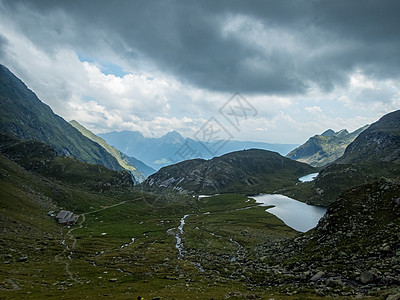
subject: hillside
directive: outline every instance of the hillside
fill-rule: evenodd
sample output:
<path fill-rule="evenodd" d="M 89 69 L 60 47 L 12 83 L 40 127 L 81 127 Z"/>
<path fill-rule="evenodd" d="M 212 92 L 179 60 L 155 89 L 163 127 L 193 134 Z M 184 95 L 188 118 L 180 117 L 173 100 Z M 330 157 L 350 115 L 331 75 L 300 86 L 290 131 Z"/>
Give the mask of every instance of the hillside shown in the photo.
<path fill-rule="evenodd" d="M 309 164 L 315 167 L 319 167 L 324 166 L 334 161 L 343 155 L 347 146 L 363 131 L 368 127 L 368 125 L 350 133 L 345 129 L 335 132 L 331 128 L 320 135 L 316 135 L 310 138 L 307 142 L 290 152 L 286 157 L 295 160 Z"/>
<path fill-rule="evenodd" d="M 28 171 L 62 183 L 89 190 L 103 190 L 121 186 L 132 186 L 132 180 L 128 173 L 124 171 L 114 171 L 100 165 L 87 164 L 73 158 L 64 156 L 58 156 L 56 152 L 49 146 L 39 141 L 33 140 L 22 140 L 14 136 L 8 134 L 0 133 L 0 153 Z"/>
<path fill-rule="evenodd" d="M 155 173 L 155 170 L 145 164 L 139 160 L 128 156 L 118 150 L 114 147 L 108 144 L 101 138 L 94 134 L 76 121 L 72 119 L 69 123 L 85 136 L 91 140 L 97 143 L 101 146 L 117 160 L 121 167 L 130 172 L 137 182 L 141 183 L 151 174 Z"/>
<path fill-rule="evenodd" d="M 128 155 L 136 157 L 157 170 L 162 167 L 186 160 L 199 158 L 206 159 L 236 151 L 253 148 L 268 150 L 277 152 L 285 156 L 290 150 L 294 149 L 297 145 L 291 144 L 275 144 L 259 142 L 243 141 L 239 141 L 231 140 L 212 156 L 207 148 L 214 149 L 214 145 L 209 145 L 205 142 L 200 142 L 190 138 L 183 138 L 177 131 L 172 131 L 159 138 L 148 138 L 143 136 L 140 132 L 128 131 L 124 131 L 118 132 L 114 131 L 108 133 L 98 134 L 107 142 Z"/>
<path fill-rule="evenodd" d="M 103 165 L 110 169 L 117 170 L 122 169 L 117 160 L 98 144 L 85 137 L 63 119 L 57 115 L 53 113 L 49 106 L 41 102 L 33 92 L 27 88 L 25 84 L 11 73 L 6 67 L 0 65 L 0 131 L 12 134 L 23 139 L 32 140 L 38 140 L 49 145 L 60 155 L 64 155 L 76 158 L 87 163 Z"/>
<path fill-rule="evenodd" d="M 163 168 L 148 178 L 142 185 L 146 189 L 154 190 L 168 188 L 184 193 L 207 194 L 225 193 L 229 192 L 242 193 L 251 193 L 272 192 L 280 189 L 288 185 L 293 185 L 297 182 L 299 177 L 316 171 L 314 168 L 306 164 L 290 160 L 274 152 L 263 150 L 251 149 L 234 152 L 208 160 L 197 159 L 185 161 L 180 163 Z"/>
<path fill-rule="evenodd" d="M 343 156 L 322 170 L 313 182 L 297 186 L 286 193 L 311 204 L 327 206 L 335 200 L 342 192 L 355 186 L 372 182 L 384 178 L 391 180 L 396 180 L 400 178 L 400 111 L 395 111 L 384 116 L 376 122 L 372 124 L 365 130 L 347 147 Z"/>
<path fill-rule="evenodd" d="M 332 203 L 316 228 L 301 236 L 272 247 L 266 246 L 264 251 L 260 251 L 259 256 L 264 258 L 269 266 L 280 266 L 275 272 L 271 272 L 264 280 L 272 284 L 280 284 L 276 274 L 285 274 L 285 278 L 294 284 L 305 288 L 312 289 L 320 296 L 332 296 L 340 290 L 339 298 L 365 293 L 372 295 L 376 293 L 380 294 L 383 288 L 388 290 L 376 299 L 396 299 L 400 296 L 398 286 L 400 279 L 400 241 L 399 237 L 400 223 L 400 187 L 399 182 L 382 180 L 356 187 L 341 194 L 336 201 Z M 398 296 L 386 298 L 390 291 Z"/>
<path fill-rule="evenodd" d="M 347 147 L 343 156 L 335 162 L 337 163 L 353 163 L 378 162 L 398 162 L 400 157 L 400 110 L 397 110 L 386 115 L 371 125 L 368 129 L 364 131 Z"/>

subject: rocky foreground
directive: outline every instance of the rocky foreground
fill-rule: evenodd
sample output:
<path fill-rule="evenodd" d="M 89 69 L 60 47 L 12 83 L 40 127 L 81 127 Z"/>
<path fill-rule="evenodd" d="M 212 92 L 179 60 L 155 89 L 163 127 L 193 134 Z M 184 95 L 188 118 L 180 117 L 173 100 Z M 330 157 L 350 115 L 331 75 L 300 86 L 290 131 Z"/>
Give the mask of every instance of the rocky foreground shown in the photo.
<path fill-rule="evenodd" d="M 267 243 L 254 247 L 239 248 L 235 256 L 213 254 L 206 251 L 187 249 L 185 253 L 185 259 L 195 262 L 209 282 L 224 283 L 231 281 L 246 282 L 249 293 L 241 295 L 227 295 L 227 297 L 240 297 L 254 299 L 259 297 L 257 291 L 268 290 L 279 295 L 320 297 L 359 298 L 370 297 L 377 299 L 400 300 L 400 182 L 382 180 L 355 188 L 344 193 L 330 206 L 326 214 L 315 229 L 292 238 L 272 239 Z"/>
<path fill-rule="evenodd" d="M 380 296 L 387 299 L 400 299 L 400 222 L 400 183 L 382 180 L 381 181 L 357 187 L 342 194 L 329 208 L 325 216 L 315 229 L 299 237 L 286 241 L 282 244 L 266 245 L 258 249 L 261 256 L 261 265 L 266 272 L 265 279 L 253 281 L 261 285 L 275 285 L 282 286 L 290 294 L 312 290 L 321 296 L 364 296 L 371 295 Z M 259 268 L 257 262 L 253 266 L 255 273 Z"/>

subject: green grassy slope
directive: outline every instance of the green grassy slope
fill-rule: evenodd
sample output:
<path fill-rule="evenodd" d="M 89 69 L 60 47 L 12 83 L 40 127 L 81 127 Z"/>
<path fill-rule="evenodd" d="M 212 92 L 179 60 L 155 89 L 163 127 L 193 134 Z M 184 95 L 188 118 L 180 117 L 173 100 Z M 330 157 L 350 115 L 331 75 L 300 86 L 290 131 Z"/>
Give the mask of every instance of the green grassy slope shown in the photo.
<path fill-rule="evenodd" d="M 24 139 L 31 140 L 39 140 L 51 146 L 59 154 L 73 157 L 85 162 L 93 164 L 101 164 L 113 170 L 120 170 L 122 169 L 114 157 L 113 157 L 99 145 L 85 137 L 63 119 L 54 113 L 47 105 L 40 101 L 34 93 L 25 86 L 25 84 L 16 77 L 4 66 L 0 65 L 0 131 L 12 134 Z"/>
<path fill-rule="evenodd" d="M 72 119 L 69 123 L 85 136 L 91 140 L 97 143 L 101 146 L 114 157 L 115 157 L 121 167 L 130 172 L 134 177 L 136 181 L 140 183 L 144 181 L 147 176 L 155 172 L 155 170 L 147 166 L 143 163 L 138 163 L 138 166 L 132 163 L 133 159 L 120 152 L 119 150 L 105 142 L 103 139 L 94 134 L 76 121 Z"/>
<path fill-rule="evenodd" d="M 85 299 L 135 299 L 139 296 L 149 299 L 157 298 L 172 299 L 269 299 L 318 299 L 328 296 L 349 299 L 368 295 L 372 299 L 378 299 L 390 293 L 395 286 L 398 273 L 396 256 L 398 224 L 397 216 L 399 192 L 397 184 L 384 182 L 361 188 L 343 196 L 329 211 L 330 215 L 312 232 L 303 235 L 287 227 L 283 222 L 243 195 L 227 194 L 200 199 L 172 193 L 148 194 L 140 192 L 123 178 L 131 179 L 127 172 L 115 172 L 100 166 L 86 165 L 74 159 L 55 156 L 51 148 L 38 142 L 18 141 L 7 135 L 0 144 L 0 265 L 0 297 L 8 299 Z M 63 208 L 79 214 L 78 223 L 70 228 L 58 225 L 46 212 Z M 369 268 L 373 269 L 373 281 L 366 289 L 360 275 Z M 178 256 L 176 234 L 182 239 L 182 256 Z M 320 269 L 325 272 L 321 280 L 310 280 Z M 182 232 L 177 229 L 186 215 Z"/>
<path fill-rule="evenodd" d="M 67 296 L 71 299 L 111 297 L 116 300 L 142 296 L 150 299 L 154 297 L 175 298 L 190 297 L 223 298 L 231 292 L 249 294 L 245 282 L 240 282 L 241 275 L 234 270 L 242 268 L 239 262 L 231 266 L 225 265 L 226 257 L 235 256 L 237 245 L 231 241 L 236 232 L 247 232 L 239 240 L 251 252 L 251 245 L 260 241 L 274 241 L 297 234 L 278 219 L 268 214 L 261 208 L 241 211 L 236 209 L 254 206 L 245 196 L 226 195 L 215 198 L 199 200 L 171 194 L 151 195 L 139 193 L 128 183 L 121 181 L 122 172 L 111 171 L 101 166 L 86 165 L 74 159 L 55 156 L 51 148 L 39 142 L 23 141 L 7 136 L 2 139 L 0 150 L 0 223 L 2 229 L 0 233 L 0 296 L 9 299 L 39 299 L 45 298 L 56 299 Z M 78 224 L 71 228 L 59 226 L 52 217 L 46 216 L 49 210 L 70 209 L 79 215 Z M 177 258 L 175 233 L 183 214 L 189 214 L 185 233 L 183 234 L 185 259 Z M 197 238 L 197 225 L 204 234 L 216 232 L 218 238 L 209 237 L 210 249 L 204 248 L 204 241 Z M 199 270 L 195 263 L 204 263 L 204 271 Z"/>

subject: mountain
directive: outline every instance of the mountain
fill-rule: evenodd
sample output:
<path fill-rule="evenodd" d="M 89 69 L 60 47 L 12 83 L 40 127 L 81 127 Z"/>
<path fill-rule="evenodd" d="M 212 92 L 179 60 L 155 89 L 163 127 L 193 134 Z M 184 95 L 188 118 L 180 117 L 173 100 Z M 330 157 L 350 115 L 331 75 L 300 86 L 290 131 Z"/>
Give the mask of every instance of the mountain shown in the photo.
<path fill-rule="evenodd" d="M 287 157 L 294 160 L 307 163 L 315 167 L 319 167 L 324 166 L 334 161 L 343 155 L 347 146 L 362 132 L 369 126 L 367 125 L 353 132 L 349 133 L 345 128 L 335 133 L 332 129 L 329 129 L 320 135 L 316 135 L 310 138 L 307 142 L 290 152 Z"/>
<path fill-rule="evenodd" d="M 343 156 L 335 162 L 339 163 L 354 163 L 377 162 L 399 162 L 400 154 L 400 109 L 384 116 L 364 131 L 347 147 Z"/>
<path fill-rule="evenodd" d="M 107 133 L 99 134 L 105 141 L 128 155 L 136 157 L 157 170 L 164 166 L 170 165 L 184 160 L 197 158 L 208 159 L 214 156 L 222 155 L 230 152 L 253 148 L 275 151 L 285 156 L 291 150 L 297 146 L 293 144 L 274 144 L 258 142 L 242 141 L 238 141 L 232 140 L 225 144 L 219 151 L 210 153 L 209 149 L 213 149 L 213 145 L 188 138 L 184 138 L 176 131 L 170 132 L 159 138 L 146 138 L 140 132 L 130 131 L 124 131 L 118 132 L 115 131 Z"/>
<path fill-rule="evenodd" d="M 66 288 L 71 299 L 87 298 L 134 298 L 145 295 L 178 299 L 190 292 L 193 298 L 202 290 L 202 298 L 233 299 L 287 299 L 319 299 L 323 297 L 342 299 L 364 298 L 379 299 L 398 299 L 400 278 L 399 240 L 400 220 L 400 182 L 383 179 L 345 191 L 330 206 L 316 228 L 306 233 L 297 233 L 252 200 L 242 195 L 227 194 L 199 199 L 170 193 L 163 187 L 161 196 L 138 192 L 127 172 L 109 170 L 103 166 L 86 164 L 69 157 L 60 157 L 51 147 L 36 140 L 22 140 L 7 134 L 0 133 L 0 233 L 1 291 L 5 298 L 63 298 Z M 236 165 L 248 173 L 261 174 L 267 156 L 271 162 L 270 167 L 277 177 L 285 166 L 308 166 L 263 150 L 248 150 L 223 156 L 226 163 Z M 62 209 L 70 210 L 79 217 L 76 225 L 60 226 L 49 211 L 57 213 Z M 196 283 L 196 289 L 186 289 L 188 284 Z M 183 255 L 178 254 L 178 242 Z M 136 289 L 128 290 L 133 283 Z M 165 283 L 172 287 L 166 290 Z"/>
<path fill-rule="evenodd" d="M 101 164 L 112 170 L 120 170 L 122 169 L 117 160 L 98 144 L 85 137 L 77 130 L 63 119 L 57 115 L 53 113 L 49 106 L 40 101 L 36 95 L 30 90 L 26 86 L 23 82 L 16 77 L 4 66 L 0 64 L 0 131 L 12 134 L 23 139 L 32 140 L 38 140 L 49 145 L 60 155 L 64 155 L 76 158 L 84 162 L 94 164 Z"/>
<path fill-rule="evenodd" d="M 72 119 L 69 123 L 85 136 L 91 140 L 97 143 L 105 149 L 109 153 L 114 157 L 115 157 L 122 168 L 130 172 L 137 182 L 141 183 L 150 175 L 156 172 L 154 169 L 148 166 L 136 158 L 130 157 L 121 152 L 114 147 L 108 144 L 101 138 L 94 134 L 76 121 Z"/>
<path fill-rule="evenodd" d="M 384 116 L 359 134 L 355 140 L 347 147 L 343 156 L 338 159 L 322 170 L 312 183 L 299 185 L 287 192 L 288 195 L 291 195 L 303 200 L 310 204 L 326 206 L 330 205 L 342 192 L 356 186 L 376 181 L 382 178 L 389 180 L 398 180 L 400 177 L 400 109 Z"/>
<path fill-rule="evenodd" d="M 113 171 L 101 165 L 87 164 L 73 158 L 65 156 L 59 156 L 56 151 L 48 145 L 36 140 L 23 140 L 9 134 L 4 133 L 0 133 L 0 153 L 4 156 L 16 163 L 28 171 L 45 177 L 52 180 L 55 180 L 63 184 L 67 184 L 86 189 L 98 191 L 120 186 L 133 186 L 132 179 L 128 173 L 124 171 Z"/>
<path fill-rule="evenodd" d="M 277 153 L 265 150 L 252 149 L 234 152 L 209 160 L 197 159 L 184 161 L 177 164 L 165 167 L 149 177 L 142 185 L 145 189 L 154 190 L 170 189 L 182 193 L 207 194 L 226 193 L 230 192 L 241 193 L 253 193 L 272 192 L 282 188 L 288 185 L 293 185 L 297 182 L 299 177 L 316 171 L 314 168 L 306 164 L 298 162 L 285 158 Z"/>

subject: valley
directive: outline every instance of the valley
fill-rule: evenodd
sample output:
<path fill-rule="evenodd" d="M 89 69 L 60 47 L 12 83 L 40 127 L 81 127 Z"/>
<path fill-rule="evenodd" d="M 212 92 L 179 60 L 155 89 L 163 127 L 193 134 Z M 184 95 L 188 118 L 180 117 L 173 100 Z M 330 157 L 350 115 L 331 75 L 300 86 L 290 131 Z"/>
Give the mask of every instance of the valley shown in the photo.
<path fill-rule="evenodd" d="M 340 157 L 327 165 L 315 167 L 283 156 L 276 152 L 260 149 L 234 151 L 208 159 L 192 159 L 166 166 L 156 172 L 134 157 L 127 156 L 76 122 L 68 123 L 56 115 L 35 96 L 24 84 L 1 65 L 0 165 L 0 298 L 11 299 L 104 299 L 193 299 L 304 299 L 339 298 L 398 299 L 400 279 L 400 218 L 399 146 L 400 110 L 389 113 L 354 136 Z M 78 217 L 75 224 L 60 225 L 54 217 L 60 210 L 68 210 Z M 336 137 L 342 134 L 327 132 Z"/>

